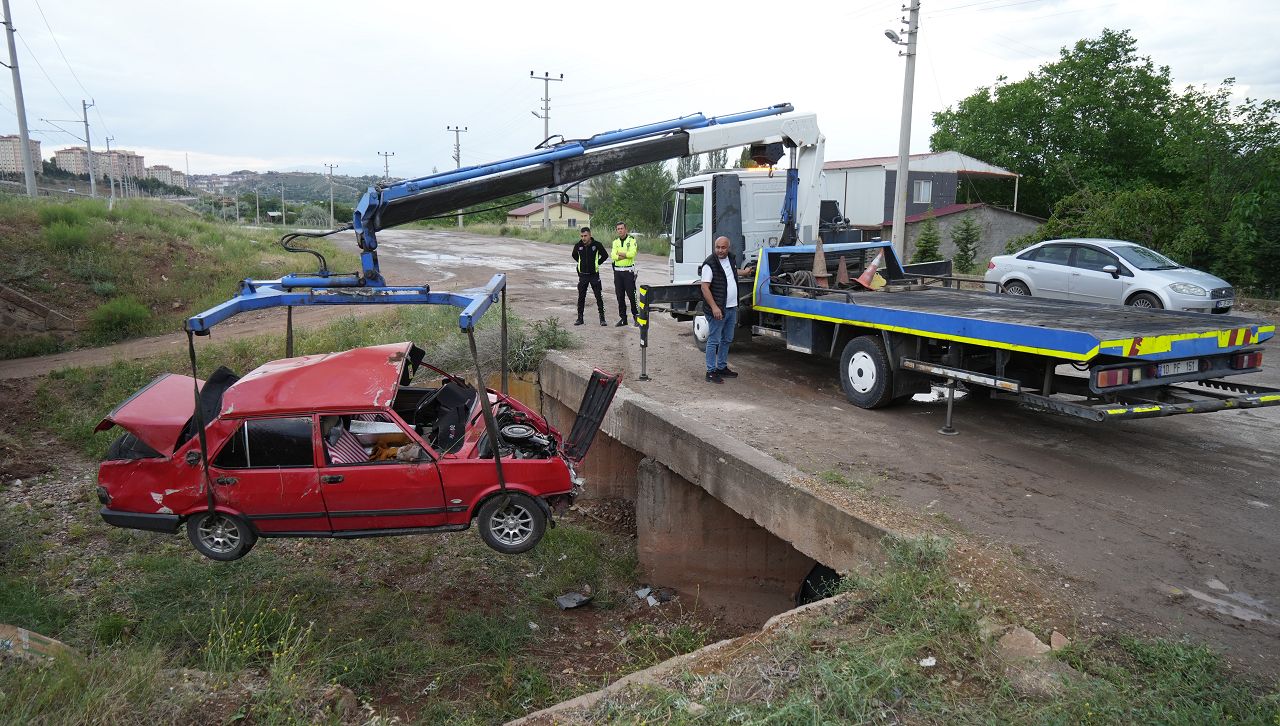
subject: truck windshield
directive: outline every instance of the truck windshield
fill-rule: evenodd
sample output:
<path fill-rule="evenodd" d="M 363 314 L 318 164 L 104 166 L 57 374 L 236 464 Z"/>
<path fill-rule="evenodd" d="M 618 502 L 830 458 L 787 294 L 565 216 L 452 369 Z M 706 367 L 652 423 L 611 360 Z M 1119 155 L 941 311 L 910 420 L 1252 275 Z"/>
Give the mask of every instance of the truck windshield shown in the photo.
<path fill-rule="evenodd" d="M 1118 255 L 1141 270 L 1161 270 L 1178 269 L 1182 266 L 1165 256 L 1153 250 L 1137 245 L 1118 246 L 1110 249 Z"/>

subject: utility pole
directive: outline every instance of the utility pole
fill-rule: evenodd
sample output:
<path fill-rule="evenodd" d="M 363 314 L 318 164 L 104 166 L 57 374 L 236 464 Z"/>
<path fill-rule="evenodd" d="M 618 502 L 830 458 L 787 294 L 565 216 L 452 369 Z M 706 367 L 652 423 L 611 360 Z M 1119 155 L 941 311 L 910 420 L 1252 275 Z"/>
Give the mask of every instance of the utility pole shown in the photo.
<path fill-rule="evenodd" d="M 259 190 L 255 187 L 255 226 L 260 226 L 260 203 Z"/>
<path fill-rule="evenodd" d="M 333 179 L 333 169 L 338 167 L 338 165 L 325 163 L 324 165 L 328 170 L 330 193 L 330 227 L 332 228 L 336 226 L 334 214 L 334 202 Z"/>
<path fill-rule="evenodd" d="M 910 6 L 902 9 L 909 10 L 909 15 L 906 42 L 902 41 L 893 30 L 887 30 L 885 34 L 895 44 L 907 46 L 905 52 L 900 52 L 906 59 L 898 159 L 895 190 L 893 222 L 891 242 L 896 255 L 903 261 L 905 249 L 905 222 L 907 202 L 909 167 L 909 156 L 914 79 L 917 50 L 917 40 L 920 0 L 911 0 Z"/>
<path fill-rule="evenodd" d="M 389 157 L 394 156 L 396 152 L 376 152 L 384 158 L 384 181 L 389 181 Z"/>
<path fill-rule="evenodd" d="M 110 145 L 114 138 L 109 136 L 105 138 L 107 150 L 107 161 L 109 165 L 109 182 L 110 186 L 109 209 L 113 208 L 115 200 L 115 165 L 114 160 L 111 154 L 111 149 Z M 123 183 L 122 185 L 122 196 L 123 194 Z"/>
<path fill-rule="evenodd" d="M 552 78 L 549 73 L 545 71 L 543 77 L 535 76 L 533 71 L 530 71 L 530 79 L 544 80 L 544 92 L 542 113 L 532 112 L 534 116 L 544 120 L 544 142 L 550 138 L 549 128 L 550 110 L 550 100 L 549 83 L 553 81 L 564 81 L 562 72 L 558 78 Z M 542 197 L 543 229 L 548 229 L 549 225 L 549 216 L 547 195 L 551 190 L 546 188 Z"/>
<path fill-rule="evenodd" d="M 281 183 L 281 203 L 282 209 L 281 211 L 282 227 L 286 224 L 287 216 L 286 208 L 285 203 L 285 186 L 283 180 Z"/>
<path fill-rule="evenodd" d="M 90 197 L 96 197 L 96 191 L 95 172 L 93 154 L 91 144 L 89 125 L 87 117 L 87 109 L 94 106 L 95 104 L 89 103 L 82 99 L 82 106 L 83 122 L 85 129 L 85 138 L 87 162 L 89 175 L 90 187 Z"/>
<path fill-rule="evenodd" d="M 15 29 L 11 20 L 11 14 L 8 0 L 2 0 L 10 62 L 8 66 L 11 70 L 14 89 L 14 94 L 26 188 L 28 196 L 33 197 L 37 196 L 34 165 L 31 153 L 24 101 L 14 39 Z"/>
<path fill-rule="evenodd" d="M 454 151 L 453 158 L 456 164 L 456 168 L 460 169 L 461 165 L 461 155 L 460 134 L 468 131 L 468 127 L 447 126 L 446 130 L 454 133 L 455 137 Z M 463 228 L 463 215 L 460 209 L 457 218 L 457 225 L 459 229 Z"/>

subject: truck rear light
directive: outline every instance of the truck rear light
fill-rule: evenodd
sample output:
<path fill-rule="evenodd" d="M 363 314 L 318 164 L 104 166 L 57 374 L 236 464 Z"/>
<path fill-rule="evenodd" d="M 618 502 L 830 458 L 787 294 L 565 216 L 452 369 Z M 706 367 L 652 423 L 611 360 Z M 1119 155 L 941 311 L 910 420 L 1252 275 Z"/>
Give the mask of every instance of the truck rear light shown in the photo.
<path fill-rule="evenodd" d="M 1104 388 L 1130 384 L 1131 380 L 1132 370 L 1127 368 L 1118 368 L 1099 371 L 1096 378 L 1096 384 L 1098 388 Z"/>
<path fill-rule="evenodd" d="M 1256 368 L 1260 367 L 1262 362 L 1262 351 L 1255 351 L 1248 353 L 1241 353 L 1234 356 L 1231 361 L 1231 368 L 1238 370 Z"/>

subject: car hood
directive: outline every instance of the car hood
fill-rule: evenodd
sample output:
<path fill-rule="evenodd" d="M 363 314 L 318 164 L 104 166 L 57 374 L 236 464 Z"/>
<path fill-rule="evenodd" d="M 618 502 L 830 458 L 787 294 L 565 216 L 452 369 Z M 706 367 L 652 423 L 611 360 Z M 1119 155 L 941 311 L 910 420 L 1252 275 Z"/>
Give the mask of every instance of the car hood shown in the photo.
<path fill-rule="evenodd" d="M 1144 273 L 1165 281 L 1169 284 L 1180 282 L 1187 282 L 1198 285 L 1208 290 L 1232 286 L 1230 284 L 1218 277 L 1206 272 L 1189 268 L 1181 268 L 1172 270 L 1148 270 Z"/>
<path fill-rule="evenodd" d="M 162 374 L 116 407 L 94 428 L 95 432 L 105 431 L 114 425 L 123 428 L 160 454 L 171 456 L 188 421 L 194 413 L 193 378 L 186 376 L 171 374 Z"/>

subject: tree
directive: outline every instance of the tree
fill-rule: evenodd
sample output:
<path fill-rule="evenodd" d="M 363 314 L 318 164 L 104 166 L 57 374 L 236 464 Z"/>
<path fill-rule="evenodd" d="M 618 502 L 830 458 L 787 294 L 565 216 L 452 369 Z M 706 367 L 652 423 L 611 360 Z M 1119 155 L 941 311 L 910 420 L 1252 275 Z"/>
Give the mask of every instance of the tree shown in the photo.
<path fill-rule="evenodd" d="M 631 168 L 622 173 L 615 195 L 616 219 L 610 219 L 610 224 L 618 219 L 627 222 L 630 229 L 649 234 L 657 234 L 663 230 L 662 203 L 674 181 L 663 162 L 655 162 Z"/>
<path fill-rule="evenodd" d="M 950 236 L 956 250 L 952 260 L 955 271 L 965 274 L 972 274 L 975 270 L 975 260 L 977 249 L 982 233 L 982 229 L 970 215 L 965 214 L 951 231 Z"/>
<path fill-rule="evenodd" d="M 909 261 L 911 263 L 934 261 L 940 259 L 939 251 L 941 239 L 940 231 L 931 209 L 926 214 L 917 237 L 915 249 Z"/>
<path fill-rule="evenodd" d="M 677 181 L 696 175 L 701 169 L 700 157 L 697 153 L 691 156 L 681 157 L 677 160 L 677 164 L 675 178 Z"/>
<path fill-rule="evenodd" d="M 1021 81 L 1010 83 L 1002 76 L 991 88 L 982 88 L 953 107 L 935 113 L 931 146 L 934 151 L 956 150 L 1021 173 L 1020 202 L 1028 212 L 1046 216 L 1059 198 L 1085 187 L 1117 188 L 1137 181 L 1168 182 L 1168 170 L 1161 164 L 1160 143 L 1172 110 L 1169 68 L 1136 54 L 1136 41 L 1125 31 L 1107 30 L 1098 38 L 1078 41 L 1072 49 L 1062 49 L 1058 61 L 1044 65 Z"/>
<path fill-rule="evenodd" d="M 709 170 L 722 169 L 727 168 L 728 162 L 728 151 L 724 149 L 708 152 L 707 157 L 707 163 L 705 168 Z"/>

